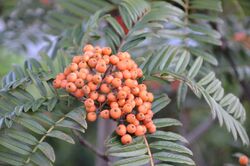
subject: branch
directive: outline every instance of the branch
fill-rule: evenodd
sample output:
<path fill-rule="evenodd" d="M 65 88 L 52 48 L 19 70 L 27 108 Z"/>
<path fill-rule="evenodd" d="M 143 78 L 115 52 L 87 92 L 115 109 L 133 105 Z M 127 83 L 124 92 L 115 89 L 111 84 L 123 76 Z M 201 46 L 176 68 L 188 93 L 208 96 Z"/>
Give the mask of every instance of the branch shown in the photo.
<path fill-rule="evenodd" d="M 150 165 L 153 166 L 154 166 L 154 163 L 152 154 L 146 137 L 145 134 L 143 137 L 145 144 L 147 148 L 148 153 L 150 160 Z"/>
<path fill-rule="evenodd" d="M 188 134 L 187 134 L 186 138 L 188 141 L 190 145 L 197 141 L 207 130 L 208 132 L 208 130 L 213 124 L 214 120 L 210 117 L 208 118 L 203 122 L 200 124 Z"/>
<path fill-rule="evenodd" d="M 108 161 L 109 161 L 109 158 L 104 154 L 98 150 L 93 147 L 93 145 L 83 138 L 80 133 L 74 130 L 73 131 L 73 132 L 78 139 L 80 144 L 85 147 L 89 149 L 91 151 L 96 155 L 103 159 L 103 160 Z"/>

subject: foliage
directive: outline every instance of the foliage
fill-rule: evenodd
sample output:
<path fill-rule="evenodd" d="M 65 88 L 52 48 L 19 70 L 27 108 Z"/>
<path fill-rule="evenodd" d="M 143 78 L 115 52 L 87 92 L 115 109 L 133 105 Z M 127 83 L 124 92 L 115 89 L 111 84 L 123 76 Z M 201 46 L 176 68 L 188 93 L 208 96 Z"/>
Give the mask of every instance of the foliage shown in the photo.
<path fill-rule="evenodd" d="M 51 165 L 55 160 L 54 148 L 46 142 L 47 137 L 55 137 L 74 144 L 74 140 L 67 129 L 75 130 L 84 133 L 87 126 L 85 119 L 85 112 L 80 103 L 63 91 L 55 91 L 50 84 L 57 73 L 62 72 L 72 55 L 80 54 L 82 46 L 86 43 L 104 43 L 112 48 L 114 52 L 129 51 L 134 57 L 145 73 L 145 80 L 153 79 L 162 82 L 181 81 L 177 95 L 177 101 L 178 109 L 181 110 L 189 89 L 199 98 L 203 97 L 211 109 L 212 117 L 218 119 L 220 125 L 224 124 L 235 139 L 240 138 L 244 144 L 249 144 L 249 139 L 242 124 L 245 120 L 245 110 L 237 97 L 231 94 L 225 95 L 220 81 L 215 76 L 213 68 L 218 65 L 218 61 L 211 53 L 213 46 L 221 45 L 220 34 L 216 29 L 212 28 L 211 23 L 221 21 L 215 13 L 222 12 L 221 1 L 217 0 L 206 1 L 194 0 L 171 0 L 165 1 L 125 0 L 119 1 L 115 0 L 107 2 L 103 0 L 85 1 L 80 0 L 66 1 L 58 1 L 62 10 L 51 12 L 47 19 L 48 24 L 52 27 L 52 33 L 62 35 L 52 59 L 43 53 L 41 62 L 31 58 L 25 62 L 23 67 L 17 66 L 3 79 L 3 86 L 0 92 L 0 107 L 1 111 L 0 122 L 1 129 L 0 142 L 1 146 L 0 161 L 13 165 Z M 159 165 L 180 164 L 195 165 L 190 156 L 192 152 L 182 144 L 188 141 L 176 132 L 159 130 L 155 134 L 136 139 L 132 145 L 123 146 L 118 142 L 116 137 L 110 137 L 106 142 L 108 155 L 124 158 L 112 164 L 115 165 L 141 165 L 151 162 Z M 181 126 L 180 122 L 176 119 L 160 117 L 154 120 L 158 129 L 173 126 Z M 161 94 L 154 100 L 153 110 L 156 114 L 167 105 L 170 101 L 166 94 Z M 121 16 L 125 26 L 119 23 L 116 16 Z M 174 39 L 177 43 L 170 43 Z M 63 22 L 58 21 L 63 17 Z M 127 27 L 128 32 L 124 31 Z"/>
<path fill-rule="evenodd" d="M 2 78 L 5 74 L 9 72 L 9 71 L 12 67 L 13 62 L 17 64 L 22 64 L 24 60 L 24 57 L 20 55 L 16 55 L 10 52 L 3 48 L 0 48 L 1 58 L 0 56 L 0 61 L 3 62 L 5 62 L 1 65 L 0 72 L 0 78 Z"/>

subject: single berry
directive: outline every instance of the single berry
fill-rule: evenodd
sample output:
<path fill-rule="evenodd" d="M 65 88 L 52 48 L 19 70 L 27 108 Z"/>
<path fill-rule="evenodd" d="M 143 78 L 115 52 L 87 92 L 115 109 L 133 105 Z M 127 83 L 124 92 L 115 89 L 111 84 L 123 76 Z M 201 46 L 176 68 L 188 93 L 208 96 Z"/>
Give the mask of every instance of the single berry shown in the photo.
<path fill-rule="evenodd" d="M 122 144 L 128 144 L 132 143 L 132 139 L 131 135 L 127 134 L 123 136 L 122 135 L 121 140 Z"/>

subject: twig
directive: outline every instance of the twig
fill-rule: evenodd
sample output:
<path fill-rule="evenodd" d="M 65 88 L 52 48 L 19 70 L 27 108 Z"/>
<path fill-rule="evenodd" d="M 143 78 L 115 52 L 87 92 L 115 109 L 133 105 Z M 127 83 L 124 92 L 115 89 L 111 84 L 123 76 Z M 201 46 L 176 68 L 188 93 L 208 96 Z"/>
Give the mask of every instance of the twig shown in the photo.
<path fill-rule="evenodd" d="M 83 138 L 80 134 L 80 133 L 74 130 L 73 131 L 73 132 L 76 136 L 78 139 L 80 144 L 85 147 L 89 149 L 91 151 L 96 155 L 103 159 L 104 160 L 108 162 L 109 160 L 109 158 L 104 154 L 98 150 L 93 147 L 93 145 Z"/>
<path fill-rule="evenodd" d="M 210 117 L 205 120 L 205 121 L 200 124 L 188 134 L 187 134 L 186 138 L 188 141 L 190 145 L 197 141 L 213 124 L 214 120 Z"/>
<path fill-rule="evenodd" d="M 145 134 L 143 137 L 145 144 L 147 148 L 148 153 L 150 160 L 150 165 L 153 166 L 154 166 L 154 163 L 152 154 L 146 137 Z"/>

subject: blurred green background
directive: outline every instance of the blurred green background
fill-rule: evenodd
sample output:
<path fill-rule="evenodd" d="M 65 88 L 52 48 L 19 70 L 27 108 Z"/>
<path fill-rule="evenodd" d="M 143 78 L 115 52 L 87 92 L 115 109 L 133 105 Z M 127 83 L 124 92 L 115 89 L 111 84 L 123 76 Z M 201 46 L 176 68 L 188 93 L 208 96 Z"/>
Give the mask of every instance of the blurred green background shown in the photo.
<path fill-rule="evenodd" d="M 13 64 L 18 64 L 22 65 L 25 59 L 30 57 L 39 58 L 39 51 L 45 51 L 53 56 L 53 46 L 58 37 L 61 32 L 57 31 L 58 34 L 49 32 L 48 19 L 46 19 L 51 12 L 61 7 L 59 1 L 53 0 L 0 0 L 0 77 L 7 73 L 11 68 Z M 241 80 L 250 85 L 250 48 L 248 48 L 246 42 L 250 43 L 250 0 L 223 0 L 224 12 L 220 15 L 224 22 L 219 24 L 217 27 L 223 36 L 223 40 L 225 40 L 241 75 Z M 223 128 L 218 127 L 217 122 L 209 128 L 191 147 L 200 162 L 205 166 L 220 166 L 229 163 L 237 163 L 237 159 L 232 157 L 234 153 L 239 152 L 244 153 L 250 156 L 250 152 L 249 147 L 242 148 L 239 142 L 234 142 L 230 134 Z M 73 146 L 54 139 L 52 143 L 57 149 L 56 156 L 61 160 L 56 160 L 56 166 L 92 166 L 95 162 L 95 156 L 89 151 L 83 148 L 79 145 Z M 214 49 L 220 62 L 220 66 L 216 70 L 217 75 L 223 80 L 224 86 L 227 92 L 232 92 L 239 96 L 244 104 L 247 111 L 247 116 L 250 120 L 250 103 L 243 91 L 229 64 L 224 61 L 225 51 Z M 208 116 L 208 107 L 196 100 L 192 94 L 188 94 L 190 99 L 185 103 L 186 107 L 186 112 L 183 116 L 188 117 L 188 124 L 185 128 L 190 131 L 204 122 Z M 85 138 L 95 145 L 96 143 L 96 124 L 91 124 L 88 129 Z M 151 84 L 155 93 L 163 90 L 174 95 L 176 93 L 170 85 L 156 85 L 153 81 Z M 171 105 L 167 107 L 167 111 L 163 111 L 159 116 L 176 116 L 180 113 L 175 112 L 176 104 L 173 96 L 173 101 Z M 243 42 L 235 41 L 234 37 L 238 32 L 242 32 L 248 35 L 249 39 Z M 247 129 L 248 135 L 250 135 L 250 122 L 248 119 L 245 125 Z"/>

